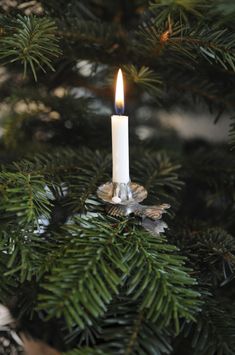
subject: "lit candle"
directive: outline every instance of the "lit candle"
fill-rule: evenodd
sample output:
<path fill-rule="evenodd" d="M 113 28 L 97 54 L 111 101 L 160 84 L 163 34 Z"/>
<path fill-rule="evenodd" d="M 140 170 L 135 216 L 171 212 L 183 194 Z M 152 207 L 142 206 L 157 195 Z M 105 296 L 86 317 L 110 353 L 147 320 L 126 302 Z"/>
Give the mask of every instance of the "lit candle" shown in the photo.
<path fill-rule="evenodd" d="M 128 124 L 128 116 L 123 116 L 124 110 L 124 97 L 123 78 L 121 69 L 119 69 L 117 77 L 115 99 L 115 105 L 116 115 L 111 116 L 112 126 L 112 154 L 113 170 L 113 174 L 112 179 L 113 183 L 122 183 L 126 184 L 130 181 L 129 170 L 129 147 Z"/>

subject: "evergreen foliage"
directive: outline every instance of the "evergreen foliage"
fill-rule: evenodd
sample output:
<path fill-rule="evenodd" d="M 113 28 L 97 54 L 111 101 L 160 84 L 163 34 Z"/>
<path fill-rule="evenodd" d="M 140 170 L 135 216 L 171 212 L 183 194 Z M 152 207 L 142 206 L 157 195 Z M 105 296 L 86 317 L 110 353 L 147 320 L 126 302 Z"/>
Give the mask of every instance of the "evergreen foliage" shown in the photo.
<path fill-rule="evenodd" d="M 231 355 L 235 353 L 234 274 L 235 260 L 234 223 L 235 219 L 234 198 L 235 180 L 234 149 L 235 135 L 234 113 L 235 103 L 235 25 L 234 21 L 235 7 L 232 0 L 150 0 L 139 0 L 118 2 L 107 0 L 73 0 L 9 1 L 3 0 L 0 5 L 0 99 L 1 136 L 0 169 L 0 302 L 9 307 L 21 330 L 47 341 L 65 355 L 108 355 L 112 354 L 161 355 Z M 107 215 L 104 206 L 96 195 L 97 187 L 111 178 L 111 149 L 110 118 L 113 100 L 113 76 L 120 65 L 125 75 L 127 111 L 130 117 L 130 155 L 132 180 L 144 185 L 148 191 L 147 204 L 171 203 L 172 208 L 164 217 L 170 229 L 163 235 L 154 235 L 144 230 L 140 219 L 132 217 L 113 218 Z M 184 140 L 176 132 L 155 120 L 156 110 L 176 107 L 194 109 L 198 106 L 211 110 L 216 122 L 231 116 L 230 136 L 227 143 L 206 142 L 200 139 Z"/>
<path fill-rule="evenodd" d="M 0 54 L 0 58 L 11 63 L 19 60 L 24 66 L 24 73 L 25 75 L 29 64 L 30 66 L 36 81 L 37 77 L 35 67 L 39 67 L 45 72 L 44 66 L 46 66 L 53 70 L 51 63 L 51 58 L 57 57 L 60 52 L 58 47 L 57 40 L 54 33 L 56 28 L 53 22 L 45 18 L 38 19 L 33 16 L 28 17 L 19 15 L 14 21 L 8 18 L 2 18 L 3 32 L 0 42 L 1 47 Z"/>

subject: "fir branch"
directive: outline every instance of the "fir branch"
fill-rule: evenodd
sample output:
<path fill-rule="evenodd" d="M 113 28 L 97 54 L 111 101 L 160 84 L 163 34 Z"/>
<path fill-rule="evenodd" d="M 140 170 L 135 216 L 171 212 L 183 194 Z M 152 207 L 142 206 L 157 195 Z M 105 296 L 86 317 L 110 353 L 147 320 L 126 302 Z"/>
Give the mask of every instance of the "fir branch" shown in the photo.
<path fill-rule="evenodd" d="M 224 274 L 224 264 L 228 263 L 232 274 L 235 267 L 235 244 L 234 237 L 224 230 L 218 227 L 211 228 L 198 224 L 195 222 L 190 226 L 189 221 L 186 225 L 180 225 L 182 227 L 175 231 L 172 238 L 181 249 L 184 254 L 188 257 L 190 265 L 194 270 L 201 282 L 208 285 L 210 284 L 214 287 L 219 287 L 222 282 L 227 281 L 228 275 Z"/>
<path fill-rule="evenodd" d="M 58 35 L 64 40 L 65 54 L 71 58 L 76 59 L 78 55 L 80 59 L 96 58 L 100 61 L 108 62 L 117 63 L 117 57 L 120 58 L 119 63 L 126 62 L 126 60 L 121 58 L 120 52 L 124 49 L 127 54 L 132 53 L 133 47 L 128 40 L 129 34 L 126 30 L 125 27 L 115 23 L 104 21 L 79 20 L 76 18 L 71 21 L 71 17 L 68 21 L 63 21 L 59 23 L 60 31 L 59 29 Z M 93 56 L 91 53 L 92 49 Z"/>
<path fill-rule="evenodd" d="M 125 298 L 121 298 L 121 299 L 113 303 L 110 307 L 104 319 L 100 321 L 101 328 L 99 336 L 102 340 L 100 347 L 101 349 L 110 353 L 118 353 L 122 355 L 134 354 L 151 355 L 157 352 L 163 354 L 170 354 L 172 349 L 171 347 L 169 338 L 170 334 L 167 329 L 161 330 L 159 329 L 157 324 L 152 323 L 146 320 L 145 314 L 143 311 L 139 312 L 137 310 L 137 304 L 132 302 Z"/>
<path fill-rule="evenodd" d="M 30 17 L 18 15 L 17 19 L 10 22 L 10 25 L 5 25 L 8 19 L 2 19 L 1 23 L 4 29 L 5 33 L 0 39 L 0 43 L 1 47 L 0 52 L 0 59 L 7 63 L 13 63 L 19 61 L 24 65 L 24 75 L 26 74 L 28 66 L 30 66 L 35 80 L 37 80 L 36 68 L 40 68 L 45 73 L 45 66 L 54 71 L 54 69 L 51 63 L 60 53 L 58 45 L 58 40 L 55 36 L 56 27 L 54 21 L 44 18 L 38 18 L 34 16 L 30 16 Z"/>
<path fill-rule="evenodd" d="M 158 237 L 158 239 L 153 235 L 135 230 L 131 234 L 127 241 L 126 251 L 127 257 L 128 267 L 130 271 L 130 275 L 127 281 L 127 295 L 131 295 L 132 299 L 140 301 L 140 310 L 146 311 L 146 318 L 157 324 L 161 328 L 169 325 L 172 320 L 175 324 L 176 333 L 179 331 L 179 318 L 194 319 L 194 312 L 198 311 L 198 302 L 197 297 L 200 295 L 195 291 L 186 287 L 193 286 L 196 282 L 187 275 L 188 269 L 184 267 L 184 259 L 173 254 L 176 250 L 175 246 L 165 244 L 165 239 Z"/>
<path fill-rule="evenodd" d="M 42 175 L 47 179 L 60 182 L 64 182 L 63 177 L 69 176 L 73 176 L 81 170 L 81 176 L 82 173 L 86 174 L 88 170 L 94 169 L 90 174 L 92 175 L 97 168 L 103 163 L 107 165 L 109 163 L 110 157 L 106 155 L 105 159 L 100 151 L 93 151 L 89 149 L 84 148 L 78 149 L 62 148 L 50 152 L 50 154 L 46 152 L 37 154 L 30 158 L 29 157 L 13 163 L 13 164 L 6 166 L 10 172 L 19 172 L 23 174 Z M 85 181 L 85 175 L 84 178 Z"/>
<path fill-rule="evenodd" d="M 192 14 L 195 17 L 199 17 L 199 18 L 203 17 L 205 12 L 209 9 L 209 3 L 205 0 L 199 0 L 201 1 L 193 0 L 152 0 L 150 3 L 150 10 L 153 11 L 155 16 L 154 20 L 157 25 L 159 25 L 165 22 L 169 19 L 169 15 L 173 19 L 181 22 L 182 23 L 188 23 Z"/>
<path fill-rule="evenodd" d="M 134 65 L 130 65 L 128 66 L 124 66 L 125 71 L 128 76 L 129 80 L 138 85 L 144 89 L 151 94 L 156 96 L 157 97 L 162 95 L 162 81 L 159 75 L 149 68 L 144 66 L 143 66 L 139 69 L 137 69 Z"/>
<path fill-rule="evenodd" d="M 43 275 L 51 269 L 57 259 L 63 255 L 64 245 L 66 243 L 67 239 L 60 240 L 44 234 L 45 226 L 41 222 L 36 230 L 29 225 L 21 226 L 18 224 L 16 225 L 8 222 L 2 229 L 0 232 L 0 251 L 5 253 L 5 267 L 4 275 L 10 280 L 16 280 L 21 284 L 35 280 L 39 282 Z"/>
<path fill-rule="evenodd" d="M 226 70 L 233 69 L 231 70 L 235 71 L 235 39 L 234 34 L 225 29 L 221 30 L 216 28 L 212 29 L 206 28 L 199 28 L 195 30 L 182 30 L 179 37 L 173 35 L 169 41 L 171 46 L 171 44 L 178 46 L 179 45 L 184 47 L 186 51 L 188 50 L 195 49 L 197 50 L 197 54 L 207 60 L 211 64 L 215 63 L 220 65 Z"/>
<path fill-rule="evenodd" d="M 48 198 L 46 187 L 46 183 L 43 176 L 35 174 L 24 174 L 20 172 L 3 172 L 0 173 L 0 194 L 2 199 L 1 206 L 1 210 L 5 215 L 5 217 L 10 216 L 16 216 L 20 224 L 37 223 L 38 218 L 43 216 L 47 218 L 50 216 L 51 207 L 52 205 Z"/>
<path fill-rule="evenodd" d="M 94 318 L 99 317 L 106 312 L 108 303 L 112 300 L 113 294 L 118 294 L 124 279 L 127 289 L 127 293 L 134 299 L 140 301 L 140 309 L 147 310 L 147 319 L 158 320 L 158 325 L 162 327 L 174 319 L 177 330 L 179 317 L 193 319 L 193 314 L 198 308 L 197 293 L 190 289 L 183 291 L 182 284 L 192 286 L 195 282 L 187 274 L 181 258 L 172 254 L 176 248 L 163 243 L 164 239 L 157 241 L 155 237 L 136 229 L 124 232 L 127 221 L 118 221 L 112 218 L 99 216 L 99 218 L 85 219 L 75 219 L 76 224 L 68 225 L 64 231 L 70 234 L 70 242 L 67 246 L 62 258 L 52 269 L 43 287 L 45 291 L 40 296 L 40 309 L 47 310 L 49 316 L 65 317 L 69 326 L 76 324 L 81 328 L 92 323 Z M 159 295 L 155 300 L 151 295 L 154 288 Z M 162 315 L 160 305 L 163 301 L 166 306 Z M 152 286 L 150 289 L 147 281 L 152 280 Z M 174 281 L 170 278 L 174 273 Z"/>
<path fill-rule="evenodd" d="M 97 187 L 101 183 L 107 179 L 108 181 L 108 172 L 110 164 L 110 156 L 108 155 L 105 156 L 99 152 L 95 152 L 87 151 L 86 153 L 87 159 L 82 158 L 83 160 L 83 164 L 80 160 L 81 168 L 79 173 L 75 175 L 71 175 L 68 177 L 69 185 L 69 192 L 67 201 L 65 205 L 69 207 L 74 213 L 84 211 L 87 205 L 98 199 L 95 195 Z"/>
<path fill-rule="evenodd" d="M 181 102 L 185 103 L 189 95 L 193 98 L 193 103 L 198 102 L 198 99 L 205 102 L 211 111 L 223 113 L 221 112 L 228 110 L 233 110 L 235 99 L 234 93 L 231 89 L 230 85 L 225 85 L 225 83 L 221 80 L 214 82 L 210 77 L 206 78 L 206 73 L 198 71 L 197 76 L 194 76 L 194 70 L 184 70 L 184 72 L 181 72 L 172 67 L 166 75 L 167 86 L 169 87 L 172 92 L 172 96 L 174 97 L 174 102 L 180 103 Z M 192 104 L 190 100 L 190 107 Z M 233 83 L 231 80 L 231 86 Z"/>
<path fill-rule="evenodd" d="M 35 172 L 33 174 L 42 174 L 46 180 L 51 180 L 50 188 L 52 192 L 52 185 L 63 187 L 54 196 L 54 198 L 64 198 L 63 206 L 69 209 L 70 213 L 80 213 L 85 211 L 88 205 L 92 204 L 92 200 L 96 200 L 98 199 L 94 196 L 98 186 L 106 179 L 108 179 L 108 172 L 110 164 L 110 156 L 102 154 L 98 151 L 93 152 L 93 151 L 86 149 L 77 150 L 68 149 L 64 149 L 51 154 L 39 154 L 31 160 L 23 160 L 19 163 L 15 163 L 15 167 L 25 173 Z"/>
<path fill-rule="evenodd" d="M 159 329 L 158 325 L 150 322 L 146 318 L 144 312 L 138 312 L 138 304 L 125 297 L 121 296 L 112 302 L 109 306 L 105 316 L 98 320 L 97 324 L 82 331 L 77 326 L 73 331 L 75 338 L 75 342 L 79 342 L 80 346 L 79 350 L 87 349 L 81 345 L 81 339 L 84 339 L 83 333 L 90 334 L 94 330 L 94 337 L 91 342 L 86 338 L 86 344 L 91 344 L 91 355 L 93 349 L 102 351 L 106 354 L 112 354 L 117 353 L 121 355 L 135 354 L 136 355 L 152 355 L 156 353 L 156 351 L 160 354 L 170 354 L 172 350 L 170 343 L 170 331 L 166 329 Z"/>
<path fill-rule="evenodd" d="M 235 39 L 234 34 L 223 28 L 223 29 L 215 26 L 210 29 L 208 26 L 202 25 L 183 27 L 176 24 L 171 34 L 166 39 L 162 40 L 162 31 L 154 24 L 142 26 L 139 32 L 139 35 L 142 39 L 138 46 L 140 54 L 143 49 L 156 58 L 160 57 L 164 62 L 164 58 L 167 57 L 169 63 L 174 57 L 174 64 L 181 58 L 181 64 L 183 58 L 188 61 L 187 66 L 191 65 L 195 67 L 199 59 L 204 59 L 210 64 L 222 66 L 226 70 L 230 70 L 235 71 Z"/>
<path fill-rule="evenodd" d="M 148 197 L 151 202 L 156 203 L 161 199 L 166 202 L 175 203 L 175 198 L 177 193 L 181 188 L 183 184 L 179 179 L 178 174 L 180 167 L 181 166 L 173 162 L 172 162 L 169 156 L 163 152 L 153 153 L 146 151 L 145 150 L 145 154 L 141 153 L 141 158 L 133 161 L 132 173 L 135 181 L 143 183 L 149 193 Z M 138 150 L 135 154 L 138 156 Z M 155 191 L 158 191 L 157 197 Z"/>
<path fill-rule="evenodd" d="M 84 328 L 85 324 L 92 324 L 92 318 L 101 316 L 106 311 L 108 303 L 112 300 L 113 294 L 118 294 L 118 287 L 122 282 L 122 278 L 117 274 L 121 271 L 126 273 L 127 269 L 121 260 L 120 249 L 117 245 L 118 241 L 117 235 L 123 228 L 125 224 L 121 222 L 114 228 L 101 221 L 92 222 L 77 219 L 78 224 L 67 227 L 73 238 L 63 257 L 53 269 L 43 286 L 45 292 L 40 295 L 40 303 L 39 308 L 47 311 L 49 316 L 54 316 L 59 317 L 64 316 L 69 326 L 72 327 L 74 323 L 78 324 L 80 328 Z"/>
<path fill-rule="evenodd" d="M 192 355 L 213 355 L 217 353 L 223 355 L 230 355 L 234 354 L 235 348 L 235 341 L 234 337 L 235 327 L 235 319 L 234 310 L 231 305 L 227 307 L 225 299 L 216 299 L 208 298 L 207 302 L 204 307 L 196 323 L 185 324 L 183 331 L 185 335 L 191 339 L 193 350 Z"/>

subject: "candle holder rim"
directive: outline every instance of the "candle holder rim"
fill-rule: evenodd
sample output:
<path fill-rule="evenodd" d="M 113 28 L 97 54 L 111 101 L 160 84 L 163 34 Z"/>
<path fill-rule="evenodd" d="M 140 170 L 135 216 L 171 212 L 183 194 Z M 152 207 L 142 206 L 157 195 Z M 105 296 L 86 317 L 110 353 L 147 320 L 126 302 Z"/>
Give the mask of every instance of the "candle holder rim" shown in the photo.
<path fill-rule="evenodd" d="M 147 197 L 148 193 L 146 189 L 141 185 L 135 182 L 130 182 L 126 184 L 130 190 L 131 192 L 131 196 L 129 199 L 122 201 L 118 203 L 120 205 L 129 205 L 141 202 Z M 97 195 L 102 201 L 115 205 L 117 204 L 112 200 L 113 196 L 113 192 L 114 184 L 120 184 L 118 183 L 111 182 L 107 182 L 103 184 L 97 189 Z"/>

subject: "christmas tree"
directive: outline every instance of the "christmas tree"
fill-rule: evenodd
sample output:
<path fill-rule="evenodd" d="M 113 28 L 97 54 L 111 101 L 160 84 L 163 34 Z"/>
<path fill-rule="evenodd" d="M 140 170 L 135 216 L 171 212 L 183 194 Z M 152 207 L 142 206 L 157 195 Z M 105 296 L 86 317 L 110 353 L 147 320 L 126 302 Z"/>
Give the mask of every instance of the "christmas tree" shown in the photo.
<path fill-rule="evenodd" d="M 0 98 L 1 136 L 0 207 L 1 211 L 0 262 L 0 303 L 8 309 L 14 321 L 14 331 L 17 336 L 24 334 L 49 345 L 61 354 L 73 355 L 118 354 L 235 355 L 235 313 L 234 288 L 235 242 L 233 234 L 235 225 L 234 193 L 235 173 L 233 146 L 235 142 L 235 125 L 233 120 L 235 104 L 235 5 L 233 0 L 135 0 L 131 1 L 91 0 L 42 0 L 38 1 L 2 0 L 0 4 Z M 171 208 L 163 215 L 169 229 L 153 230 L 150 221 L 141 215 L 108 214 L 107 205 L 97 195 L 98 186 L 112 180 L 111 116 L 114 112 L 114 83 L 118 68 L 123 69 L 126 105 L 125 112 L 129 117 L 130 153 L 130 175 L 133 182 L 143 185 L 148 192 L 146 206 L 170 204 Z M 170 125 L 166 116 L 176 109 L 191 112 L 210 112 L 211 126 L 230 120 L 230 133 L 225 142 L 185 137 Z M 11 344 L 0 336 L 0 350 Z"/>

